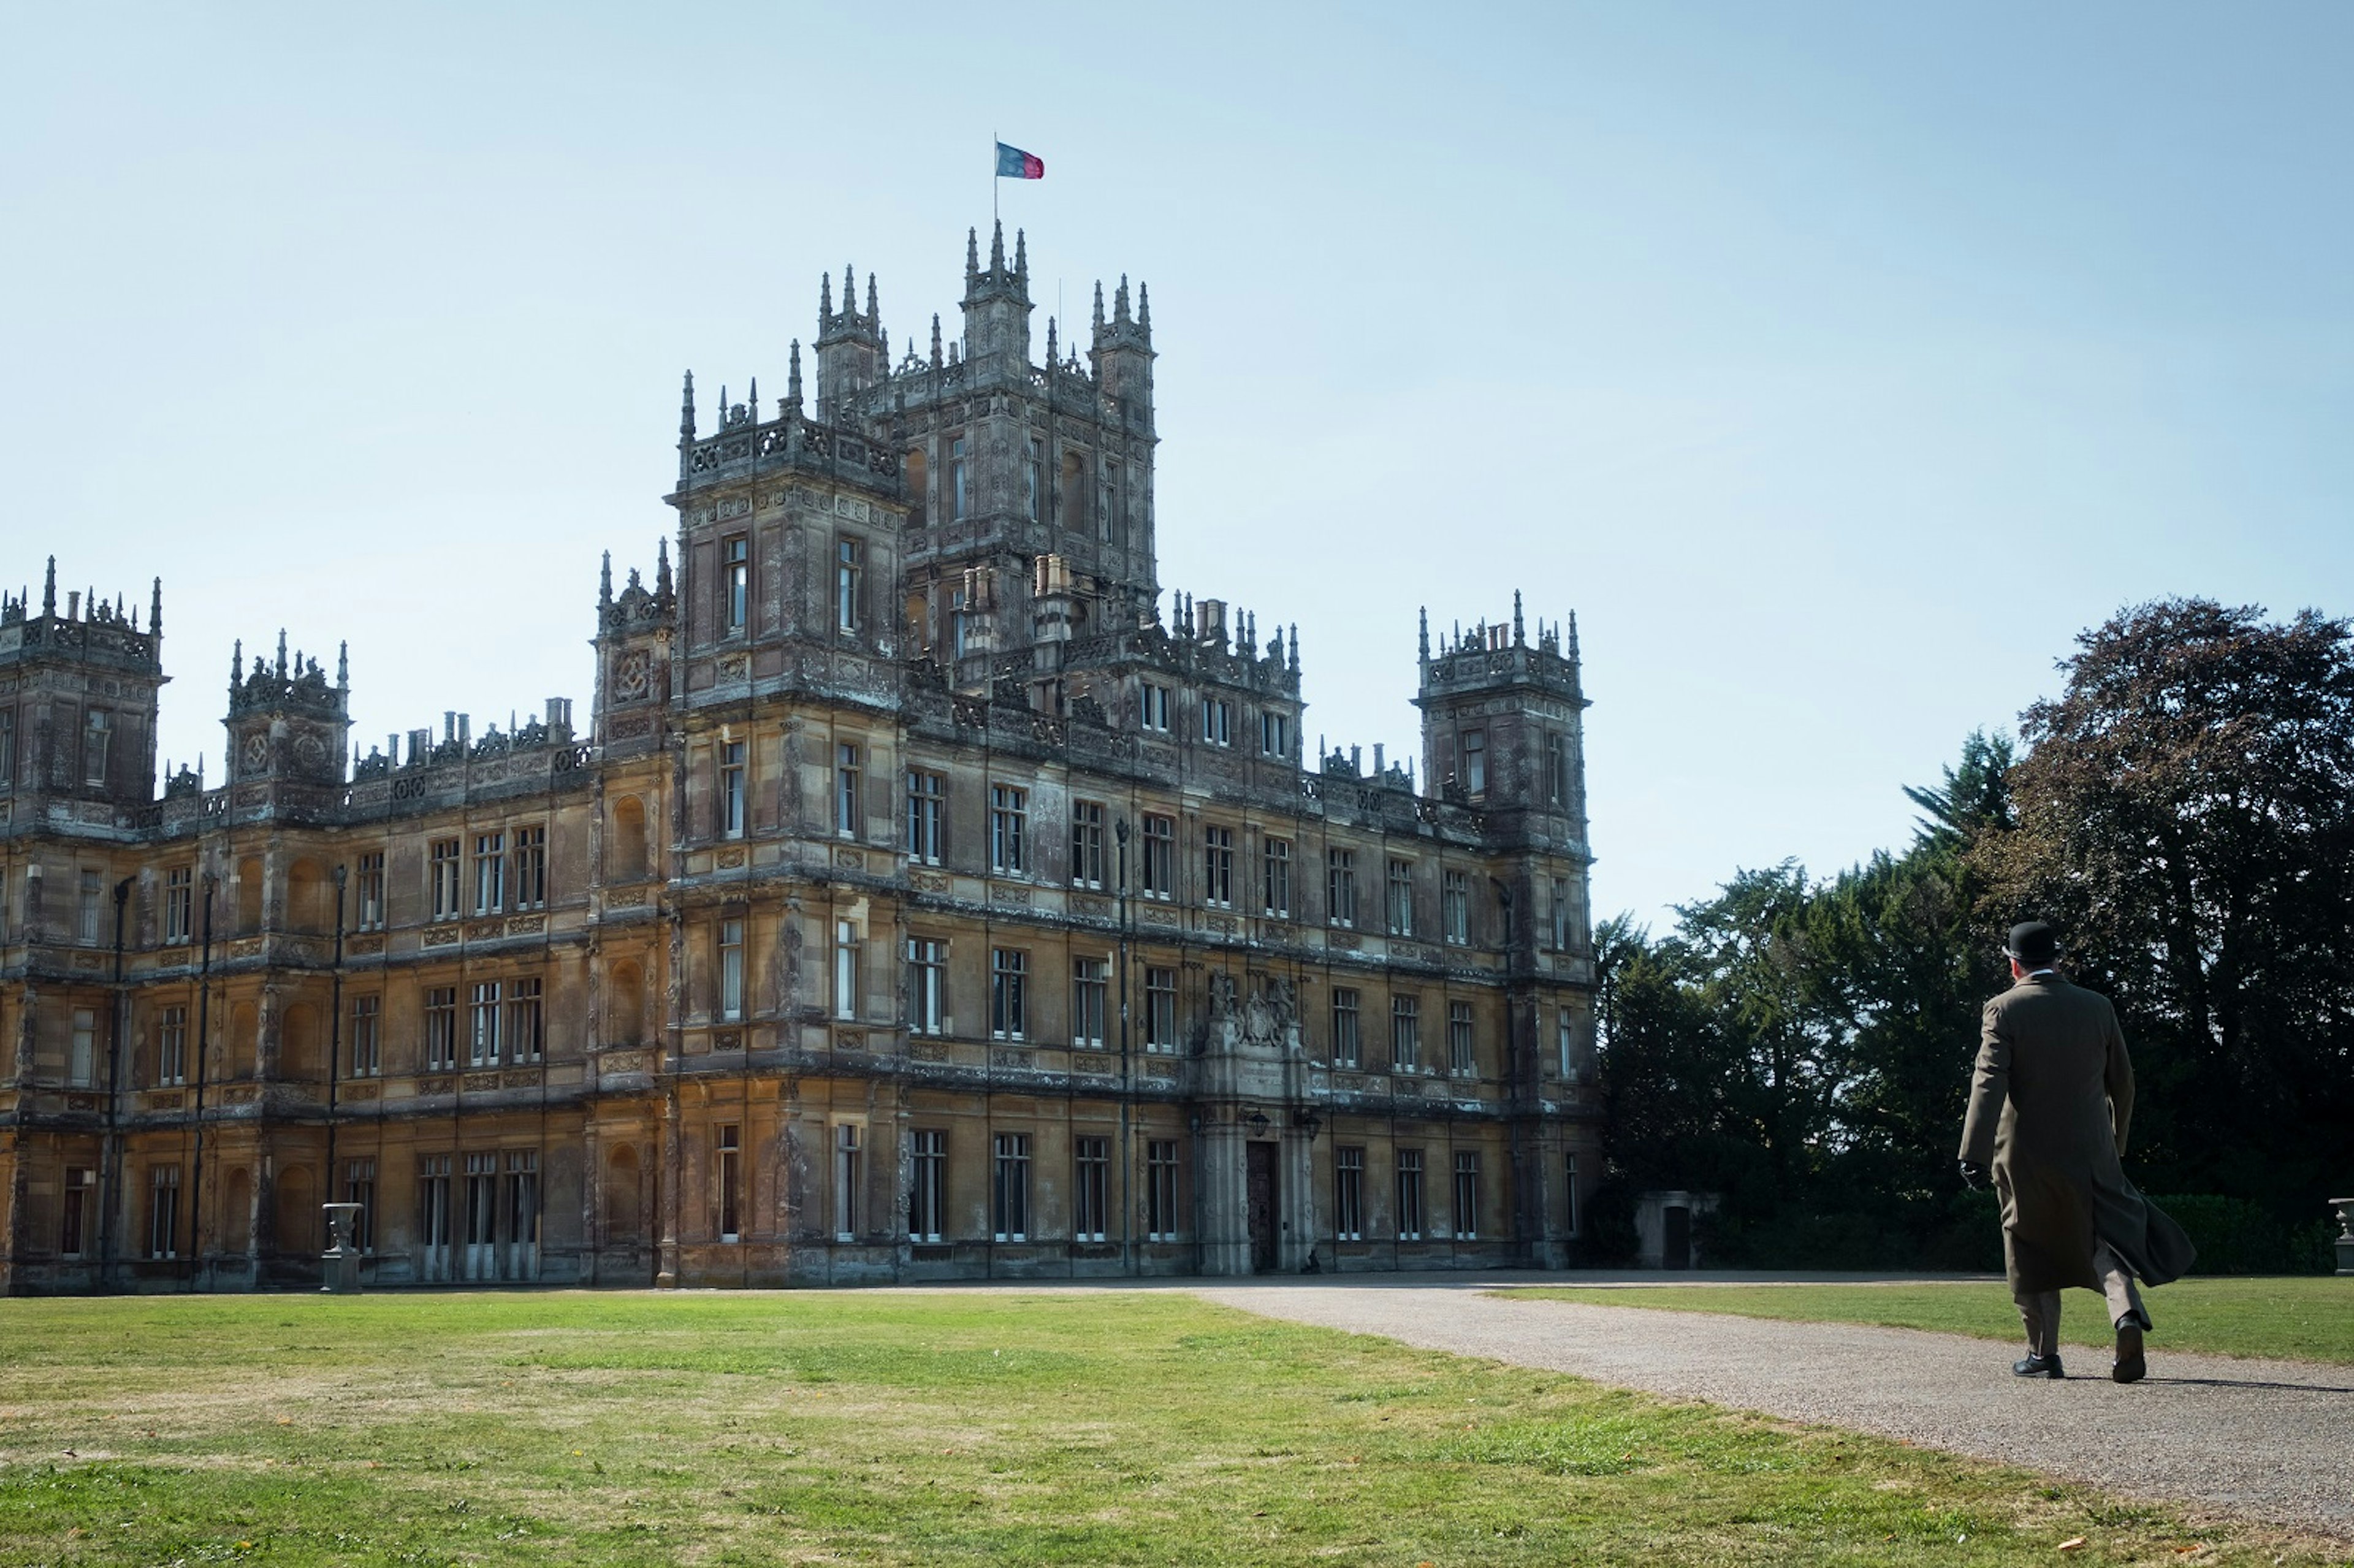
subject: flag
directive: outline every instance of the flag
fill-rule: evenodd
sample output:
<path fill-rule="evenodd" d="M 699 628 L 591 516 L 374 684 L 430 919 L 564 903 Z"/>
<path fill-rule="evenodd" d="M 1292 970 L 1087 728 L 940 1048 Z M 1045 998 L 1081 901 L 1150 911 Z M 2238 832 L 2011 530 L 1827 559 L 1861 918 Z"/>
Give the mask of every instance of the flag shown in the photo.
<path fill-rule="evenodd" d="M 997 177 L 1034 180 L 1044 178 L 1044 167 L 1042 158 L 1000 142 L 995 144 Z"/>

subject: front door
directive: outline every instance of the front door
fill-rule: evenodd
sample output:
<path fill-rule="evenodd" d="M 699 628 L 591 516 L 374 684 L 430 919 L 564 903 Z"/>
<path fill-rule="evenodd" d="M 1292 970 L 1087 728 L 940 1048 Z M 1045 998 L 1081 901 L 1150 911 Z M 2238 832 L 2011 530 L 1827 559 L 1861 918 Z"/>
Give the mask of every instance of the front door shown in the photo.
<path fill-rule="evenodd" d="M 1246 1143 L 1246 1203 L 1253 1272 L 1272 1272 L 1278 1267 L 1277 1223 L 1277 1145 L 1271 1142 Z"/>
<path fill-rule="evenodd" d="M 1665 1207 L 1663 1213 L 1663 1234 L 1662 1266 L 1674 1271 L 1691 1267 L 1691 1211 L 1681 1204 Z"/>

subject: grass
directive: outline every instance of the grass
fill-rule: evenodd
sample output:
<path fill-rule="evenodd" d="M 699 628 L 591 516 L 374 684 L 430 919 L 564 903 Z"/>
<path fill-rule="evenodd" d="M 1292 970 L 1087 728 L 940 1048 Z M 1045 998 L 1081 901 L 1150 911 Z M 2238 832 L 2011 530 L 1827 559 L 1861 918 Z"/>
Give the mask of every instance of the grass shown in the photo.
<path fill-rule="evenodd" d="M 1810 1429 L 1236 1313 L 1178 1294 L 504 1294 L 0 1301 L 0 1563 L 2001 1563 L 2044 1556 L 2080 1535 L 2074 1563 L 2347 1563 L 2344 1547 L 2126 1502 L 2048 1478 L 1836 1431 Z"/>
<path fill-rule="evenodd" d="M 1857 1285 L 1820 1284 L 1632 1287 L 1622 1288 L 1535 1287 L 1509 1294 L 1606 1305 L 1689 1310 L 1774 1319 L 1862 1323 L 1953 1333 L 2024 1344 L 2020 1320 L 2007 1287 L 1998 1282 L 1927 1282 Z M 2193 1277 L 2144 1294 L 2157 1328 L 2147 1341 L 2154 1356 L 2169 1350 L 2354 1364 L 2354 1281 L 2328 1277 Z M 2062 1343 L 2107 1348 L 2115 1340 L 2103 1299 L 2090 1291 L 2063 1291 Z"/>

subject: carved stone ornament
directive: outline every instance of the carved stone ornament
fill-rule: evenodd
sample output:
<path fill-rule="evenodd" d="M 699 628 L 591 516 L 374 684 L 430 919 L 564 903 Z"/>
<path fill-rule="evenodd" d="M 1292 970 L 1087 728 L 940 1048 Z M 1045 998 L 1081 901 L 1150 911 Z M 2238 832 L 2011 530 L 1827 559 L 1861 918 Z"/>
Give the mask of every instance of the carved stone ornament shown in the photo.
<path fill-rule="evenodd" d="M 619 701 L 641 700 L 648 694 L 650 687 L 650 656 L 646 650 L 633 650 L 624 653 L 617 660 L 615 667 L 615 698 Z"/>

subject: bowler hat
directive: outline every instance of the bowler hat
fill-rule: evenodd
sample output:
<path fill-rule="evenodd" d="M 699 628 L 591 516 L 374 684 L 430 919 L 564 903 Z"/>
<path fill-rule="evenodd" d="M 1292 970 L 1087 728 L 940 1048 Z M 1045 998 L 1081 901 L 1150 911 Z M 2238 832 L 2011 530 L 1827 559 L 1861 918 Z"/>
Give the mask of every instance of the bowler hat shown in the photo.
<path fill-rule="evenodd" d="M 2030 920 L 2016 925 L 2010 929 L 2005 950 L 2008 956 L 2024 965 L 2040 966 L 2051 964 L 2059 955 L 2058 935 L 2049 923 L 2040 920 Z"/>

